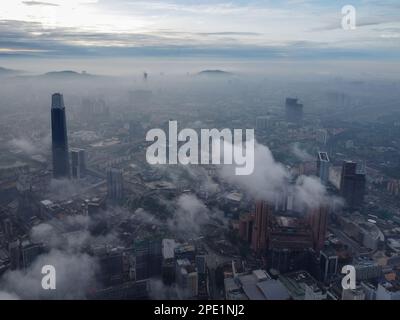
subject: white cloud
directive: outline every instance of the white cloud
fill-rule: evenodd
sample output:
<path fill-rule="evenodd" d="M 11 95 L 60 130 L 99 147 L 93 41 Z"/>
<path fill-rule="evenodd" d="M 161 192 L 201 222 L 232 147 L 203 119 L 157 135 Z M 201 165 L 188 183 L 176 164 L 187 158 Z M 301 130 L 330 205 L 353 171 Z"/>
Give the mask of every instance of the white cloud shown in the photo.
<path fill-rule="evenodd" d="M 290 182 L 294 177 L 291 176 L 288 169 L 280 163 L 275 160 L 269 148 L 256 142 L 255 146 L 254 165 L 254 170 L 253 174 L 246 176 L 239 176 L 234 174 L 233 166 L 223 165 L 220 171 L 221 177 L 233 185 L 241 187 L 247 194 L 257 200 L 265 200 L 274 203 L 278 196 L 283 193 L 289 195 L 289 193 L 294 194 L 294 208 L 299 211 L 315 208 L 322 205 L 326 205 L 330 206 L 335 205 L 340 206 L 340 200 L 327 194 L 325 187 L 321 184 L 318 178 L 314 176 L 298 176 L 295 182 Z"/>

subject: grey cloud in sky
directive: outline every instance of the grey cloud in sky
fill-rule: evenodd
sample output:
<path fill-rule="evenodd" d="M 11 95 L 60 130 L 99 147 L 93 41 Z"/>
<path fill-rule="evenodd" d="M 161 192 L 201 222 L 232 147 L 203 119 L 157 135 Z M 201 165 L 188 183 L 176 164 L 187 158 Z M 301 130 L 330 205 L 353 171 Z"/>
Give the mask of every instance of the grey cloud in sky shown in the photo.
<path fill-rule="evenodd" d="M 379 6 L 376 2 L 365 2 L 357 6 L 358 30 L 351 34 L 340 31 L 341 14 L 338 6 L 307 1 L 285 1 L 278 3 L 251 1 L 230 2 L 222 1 L 188 1 L 172 0 L 144 1 L 76 0 L 72 2 L 61 0 L 15 2 L 10 0 L 4 0 L 9 13 L 5 16 L 0 14 L 0 56 L 29 56 L 44 57 L 83 56 L 87 57 L 106 56 L 199 57 L 270 58 L 310 58 L 314 59 L 351 58 L 392 58 L 399 52 L 400 46 L 390 41 L 392 35 L 382 34 L 378 27 L 398 27 L 398 14 L 393 9 L 396 3 L 387 1 L 388 7 Z M 52 25 L 47 23 L 53 19 L 56 23 Z M 372 31 L 368 26 L 377 26 Z M 385 51 L 379 45 L 384 43 Z"/>
<path fill-rule="evenodd" d="M 58 4 L 48 2 L 34 1 L 22 1 L 22 3 L 28 6 L 58 6 Z"/>

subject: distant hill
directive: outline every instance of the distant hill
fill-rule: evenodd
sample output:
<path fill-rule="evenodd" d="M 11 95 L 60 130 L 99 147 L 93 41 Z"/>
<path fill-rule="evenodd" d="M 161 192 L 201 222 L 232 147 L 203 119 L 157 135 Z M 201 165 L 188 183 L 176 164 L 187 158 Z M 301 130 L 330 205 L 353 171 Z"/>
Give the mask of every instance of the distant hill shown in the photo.
<path fill-rule="evenodd" d="M 213 76 L 230 76 L 234 74 L 232 73 L 221 70 L 204 70 L 196 74 L 202 76 L 202 75 Z"/>
<path fill-rule="evenodd" d="M 21 71 L 9 69 L 1 67 L 0 68 L 0 76 L 5 76 L 16 75 L 22 72 L 19 72 Z"/>
<path fill-rule="evenodd" d="M 43 77 L 60 78 L 78 78 L 90 77 L 94 76 L 85 72 L 80 73 L 73 71 L 67 70 L 65 71 L 55 71 L 49 72 L 44 74 Z"/>

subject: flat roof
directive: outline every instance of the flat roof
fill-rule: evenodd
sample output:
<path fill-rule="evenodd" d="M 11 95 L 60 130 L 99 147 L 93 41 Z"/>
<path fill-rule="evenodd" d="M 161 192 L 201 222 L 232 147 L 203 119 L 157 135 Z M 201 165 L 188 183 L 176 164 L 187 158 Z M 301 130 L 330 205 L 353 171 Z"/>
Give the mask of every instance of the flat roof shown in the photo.
<path fill-rule="evenodd" d="M 327 152 L 318 152 L 318 156 L 320 161 L 330 162 L 328 161 L 330 161 Z"/>
<path fill-rule="evenodd" d="M 281 281 L 279 280 L 269 279 L 271 280 L 262 281 L 258 283 L 257 282 L 257 286 L 261 291 L 267 300 L 286 300 L 290 299 L 290 295 L 288 291 Z"/>
<path fill-rule="evenodd" d="M 257 285 L 258 279 L 252 274 L 248 274 L 250 275 L 244 275 L 239 277 L 239 279 L 242 285 L 242 288 L 249 300 L 265 300 L 265 297 L 259 289 L 258 289 Z"/>
<path fill-rule="evenodd" d="M 175 255 L 174 253 L 177 246 L 177 244 L 174 239 L 163 239 L 162 242 L 162 250 L 163 258 L 166 259 L 173 259 Z"/>

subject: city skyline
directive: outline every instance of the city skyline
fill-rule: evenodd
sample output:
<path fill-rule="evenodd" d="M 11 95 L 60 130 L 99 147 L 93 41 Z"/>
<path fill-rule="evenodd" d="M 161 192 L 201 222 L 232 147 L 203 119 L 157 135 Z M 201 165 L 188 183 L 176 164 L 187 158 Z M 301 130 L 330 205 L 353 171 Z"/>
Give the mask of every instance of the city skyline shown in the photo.
<path fill-rule="evenodd" d="M 187 0 L 73 0 L 17 1 L 3 0 L 0 15 L 0 262 L 0 300 L 160 300 L 132 305 L 154 317 L 172 316 L 192 318 L 204 306 L 204 315 L 251 317 L 257 305 L 264 309 L 268 300 L 298 301 L 369 300 L 400 300 L 400 92 L 399 67 L 400 5 L 395 1 L 355 0 L 351 3 L 340 1 L 293 0 Z M 174 308 L 164 301 L 180 300 Z"/>

